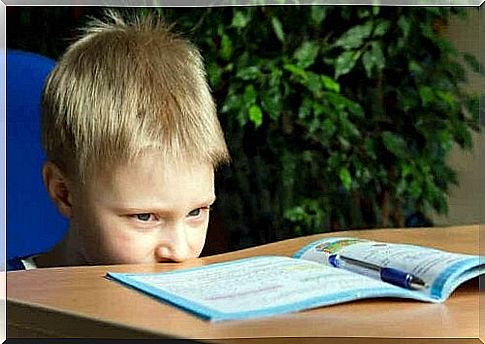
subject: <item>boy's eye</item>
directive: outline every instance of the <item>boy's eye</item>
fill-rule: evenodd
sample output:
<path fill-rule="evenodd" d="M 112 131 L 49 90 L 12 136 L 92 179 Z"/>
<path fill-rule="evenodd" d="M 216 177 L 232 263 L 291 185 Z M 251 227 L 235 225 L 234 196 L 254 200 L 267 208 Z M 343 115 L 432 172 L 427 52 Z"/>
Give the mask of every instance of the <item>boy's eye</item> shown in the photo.
<path fill-rule="evenodd" d="M 138 220 L 146 222 L 147 221 L 149 221 L 152 215 L 153 214 L 148 213 L 145 213 L 141 214 L 137 214 L 135 215 Z"/>
<path fill-rule="evenodd" d="M 189 212 L 188 215 L 190 217 L 196 217 L 200 215 L 201 209 L 202 208 L 198 208 L 196 209 L 195 209 Z"/>
<path fill-rule="evenodd" d="M 206 206 L 208 207 L 203 207 L 195 209 L 191 211 L 187 214 L 187 217 L 197 217 L 201 215 L 203 211 L 204 211 L 208 212 L 210 210 L 210 206 Z"/>

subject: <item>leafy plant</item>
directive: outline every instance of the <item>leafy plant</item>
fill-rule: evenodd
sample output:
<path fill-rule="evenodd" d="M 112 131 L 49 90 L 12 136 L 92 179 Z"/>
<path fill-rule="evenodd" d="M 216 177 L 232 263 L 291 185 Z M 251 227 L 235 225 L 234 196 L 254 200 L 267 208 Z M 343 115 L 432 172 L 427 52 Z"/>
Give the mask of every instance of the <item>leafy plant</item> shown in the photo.
<path fill-rule="evenodd" d="M 478 97 L 464 93 L 460 84 L 465 81 L 464 67 L 458 62 L 459 54 L 440 32 L 452 15 L 466 16 L 466 10 L 453 8 L 344 7 L 303 6 L 299 7 L 262 7 L 209 9 L 201 11 L 191 37 L 202 49 L 207 63 L 210 82 L 219 105 L 222 121 L 234 160 L 233 165 L 223 171 L 220 186 L 220 207 L 228 226 L 237 236 L 251 239 L 239 245 L 259 244 L 285 237 L 345 228 L 404 226 L 406 215 L 413 213 L 429 214 L 432 209 L 442 214 L 447 212 L 446 194 L 450 184 L 457 183 L 456 175 L 445 161 L 455 142 L 465 149 L 472 148 L 471 131 L 478 130 Z M 162 10 L 163 14 L 177 20 L 183 29 L 190 31 L 194 13 Z M 465 62 L 478 73 L 478 63 L 473 56 L 465 55 Z"/>

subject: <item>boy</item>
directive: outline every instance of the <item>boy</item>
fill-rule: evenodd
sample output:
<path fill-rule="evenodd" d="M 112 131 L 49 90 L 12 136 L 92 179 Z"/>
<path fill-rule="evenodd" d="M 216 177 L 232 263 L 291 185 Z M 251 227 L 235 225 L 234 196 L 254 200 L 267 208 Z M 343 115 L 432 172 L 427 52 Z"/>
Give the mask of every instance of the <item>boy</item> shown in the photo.
<path fill-rule="evenodd" d="M 162 23 L 153 17 L 137 18 L 127 23 L 119 14 L 108 12 L 105 21 L 94 21 L 84 31 L 82 36 L 70 46 L 46 81 L 42 102 L 42 143 L 47 159 L 42 171 L 43 179 L 48 193 L 62 215 L 70 219 L 66 237 L 49 252 L 8 263 L 16 269 L 59 266 L 130 263 L 179 262 L 200 256 L 205 240 L 210 207 L 214 200 L 214 168 L 229 161 L 229 155 L 206 80 L 201 57 L 197 49 L 187 41 L 174 34 Z"/>

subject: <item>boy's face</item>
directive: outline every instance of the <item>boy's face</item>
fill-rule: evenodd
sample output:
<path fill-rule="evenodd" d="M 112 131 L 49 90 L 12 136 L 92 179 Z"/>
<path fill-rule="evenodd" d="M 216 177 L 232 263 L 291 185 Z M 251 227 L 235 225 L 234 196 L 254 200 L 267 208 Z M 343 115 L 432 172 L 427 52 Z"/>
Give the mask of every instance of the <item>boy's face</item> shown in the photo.
<path fill-rule="evenodd" d="M 170 261 L 178 262 L 199 256 L 204 246 L 209 218 L 209 208 L 215 200 L 213 167 L 208 163 L 164 163 L 157 153 L 149 153 L 128 164 L 98 174 L 72 195 L 72 214 L 70 231 L 74 238 L 78 257 L 88 264 L 147 263 Z"/>

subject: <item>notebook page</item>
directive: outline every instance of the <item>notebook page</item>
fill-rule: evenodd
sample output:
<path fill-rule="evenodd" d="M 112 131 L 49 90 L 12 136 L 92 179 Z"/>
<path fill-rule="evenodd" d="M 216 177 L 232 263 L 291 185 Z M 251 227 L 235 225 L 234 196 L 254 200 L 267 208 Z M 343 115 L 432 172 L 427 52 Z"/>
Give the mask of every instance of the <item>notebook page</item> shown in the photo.
<path fill-rule="evenodd" d="M 191 269 L 157 274 L 110 274 L 110 276 L 132 286 L 198 314 L 215 320 L 243 318 L 253 316 L 264 316 L 289 312 L 368 297 L 374 297 L 383 295 L 392 296 L 413 297 L 409 291 L 363 276 L 343 270 L 331 268 L 317 263 L 283 257 L 269 257 L 252 258 Z"/>

